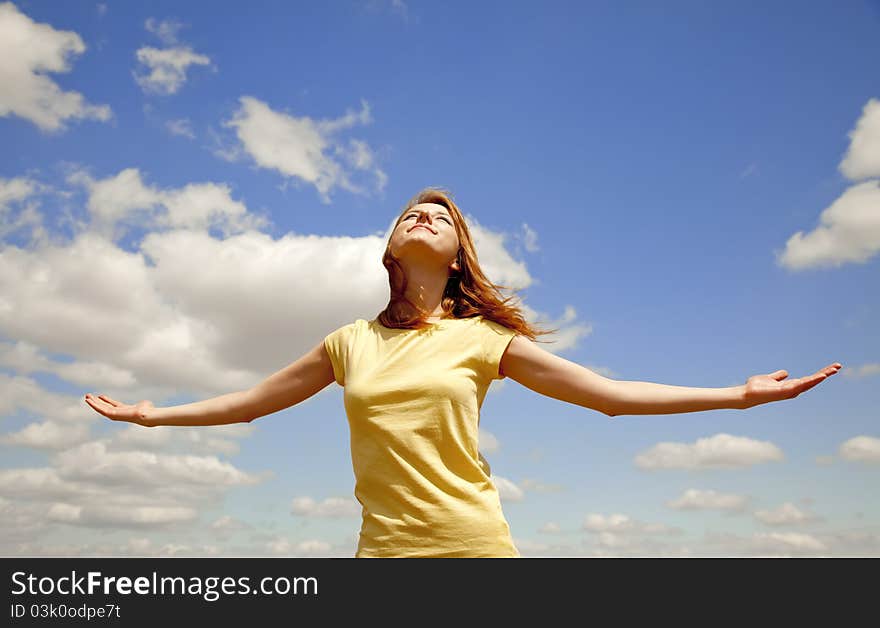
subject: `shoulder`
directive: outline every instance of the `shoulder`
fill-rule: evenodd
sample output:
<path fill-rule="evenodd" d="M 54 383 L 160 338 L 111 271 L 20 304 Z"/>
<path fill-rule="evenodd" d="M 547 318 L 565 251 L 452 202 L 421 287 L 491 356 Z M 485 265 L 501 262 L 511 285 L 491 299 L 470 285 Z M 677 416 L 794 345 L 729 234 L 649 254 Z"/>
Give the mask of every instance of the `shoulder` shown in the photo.
<path fill-rule="evenodd" d="M 511 336 L 516 335 L 516 331 L 497 322 L 486 318 L 481 315 L 477 317 L 477 324 L 482 328 L 492 333 L 503 336 Z"/>
<path fill-rule="evenodd" d="M 353 335 L 369 326 L 369 322 L 363 319 L 356 319 L 356 320 L 338 327 L 326 335 L 327 338 L 345 338 Z"/>

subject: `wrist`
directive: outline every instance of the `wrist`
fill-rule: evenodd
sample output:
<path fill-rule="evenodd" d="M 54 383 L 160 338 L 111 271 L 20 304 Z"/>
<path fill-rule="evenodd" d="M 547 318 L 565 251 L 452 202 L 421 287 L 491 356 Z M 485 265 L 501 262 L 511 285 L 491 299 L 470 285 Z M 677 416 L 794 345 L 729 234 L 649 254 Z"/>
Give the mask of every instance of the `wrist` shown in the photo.
<path fill-rule="evenodd" d="M 161 425 L 159 421 L 159 412 L 160 408 L 152 407 L 143 408 L 139 413 L 139 424 L 146 427 L 153 427 Z"/>
<path fill-rule="evenodd" d="M 733 404 L 733 408 L 742 410 L 747 409 L 752 406 L 751 405 L 746 398 L 746 389 L 745 385 L 740 385 L 732 387 L 732 393 L 734 401 Z"/>

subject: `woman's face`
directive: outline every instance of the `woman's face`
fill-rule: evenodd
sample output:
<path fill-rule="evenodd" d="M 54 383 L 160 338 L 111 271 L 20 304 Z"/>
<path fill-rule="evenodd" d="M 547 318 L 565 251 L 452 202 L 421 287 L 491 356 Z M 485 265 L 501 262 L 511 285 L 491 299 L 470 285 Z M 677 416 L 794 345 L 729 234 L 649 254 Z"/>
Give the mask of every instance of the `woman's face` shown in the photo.
<path fill-rule="evenodd" d="M 405 212 L 392 233 L 390 243 L 392 255 L 400 261 L 421 261 L 447 265 L 456 260 L 460 244 L 454 223 L 454 219 L 445 206 L 434 203 L 423 203 L 414 206 Z M 451 268 L 458 270 L 457 262 Z"/>

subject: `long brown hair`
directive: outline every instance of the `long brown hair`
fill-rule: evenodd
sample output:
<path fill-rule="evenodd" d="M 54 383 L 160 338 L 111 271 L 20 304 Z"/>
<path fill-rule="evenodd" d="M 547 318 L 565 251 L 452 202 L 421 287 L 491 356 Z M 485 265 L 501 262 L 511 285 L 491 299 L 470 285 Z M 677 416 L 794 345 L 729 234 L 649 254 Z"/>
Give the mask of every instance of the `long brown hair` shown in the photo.
<path fill-rule="evenodd" d="M 520 309 L 510 303 L 516 296 L 503 297 L 500 291 L 510 287 L 491 283 L 481 269 L 469 230 L 461 212 L 452 199 L 452 193 L 443 188 L 429 187 L 423 189 L 409 201 L 395 223 L 392 234 L 409 209 L 421 203 L 435 203 L 446 207 L 452 217 L 459 240 L 458 262 L 461 270 L 449 277 L 441 300 L 442 318 L 469 318 L 479 315 L 515 331 L 533 341 L 540 335 L 550 334 L 559 330 L 543 330 L 526 321 Z M 418 307 L 405 296 L 407 279 L 400 264 L 391 253 L 390 236 L 382 260 L 389 274 L 390 300 L 387 306 L 376 318 L 385 327 L 399 329 L 427 329 L 432 325 L 423 318 Z"/>

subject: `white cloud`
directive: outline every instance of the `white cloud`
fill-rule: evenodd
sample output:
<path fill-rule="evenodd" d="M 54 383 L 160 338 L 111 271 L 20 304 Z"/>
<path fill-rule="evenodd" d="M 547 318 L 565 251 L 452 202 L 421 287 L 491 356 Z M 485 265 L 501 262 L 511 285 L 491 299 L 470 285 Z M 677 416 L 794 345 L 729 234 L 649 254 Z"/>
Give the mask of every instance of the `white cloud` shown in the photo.
<path fill-rule="evenodd" d="M 151 17 L 145 21 L 145 29 L 155 35 L 166 45 L 172 45 L 178 42 L 178 33 L 185 25 L 181 22 L 171 19 L 160 21 Z"/>
<path fill-rule="evenodd" d="M 15 115 L 30 121 L 42 130 L 51 132 L 63 130 L 67 119 L 95 119 L 107 122 L 113 115 L 108 105 L 88 104 L 82 94 L 74 91 L 64 91 L 45 74 L 70 72 L 70 59 L 85 52 L 87 47 L 76 32 L 57 30 L 47 23 L 37 23 L 23 13 L 11 2 L 0 3 L 0 84 L 4 85 L 0 93 L 0 117 Z"/>
<path fill-rule="evenodd" d="M 838 267 L 846 263 L 865 263 L 880 250 L 880 214 L 876 209 L 880 204 L 880 143 L 880 100 L 871 98 L 866 104 L 855 128 L 849 132 L 850 145 L 845 156 L 839 165 L 840 172 L 850 180 L 873 179 L 851 186 L 820 215 L 821 225 L 805 235 L 800 230 L 789 238 L 783 251 L 777 253 L 777 264 L 795 270 L 823 267 Z"/>
<path fill-rule="evenodd" d="M 89 427 L 84 423 L 62 422 L 49 420 L 41 422 L 29 424 L 17 432 L 0 435 L 0 443 L 7 445 L 22 446 L 39 449 L 57 450 L 77 445 L 89 439 Z"/>
<path fill-rule="evenodd" d="M 537 232 L 532 229 L 527 223 L 522 223 L 522 230 L 523 232 L 522 237 L 525 248 L 528 252 L 536 252 L 540 250 L 537 243 L 538 237 Z"/>
<path fill-rule="evenodd" d="M 644 470 L 671 469 L 728 469 L 745 467 L 766 462 L 780 461 L 785 458 L 782 452 L 774 443 L 720 433 L 711 437 L 701 438 L 694 443 L 661 442 L 635 457 L 635 465 Z"/>
<path fill-rule="evenodd" d="M 848 134 L 851 141 L 846 154 L 839 165 L 839 170 L 843 175 L 852 180 L 880 177 L 880 100 L 872 98 L 864 106 L 862 114 L 855 127 Z"/>
<path fill-rule="evenodd" d="M 209 182 L 187 184 L 181 188 L 162 189 L 145 184 L 138 169 L 127 167 L 114 176 L 97 181 L 83 171 L 77 171 L 68 176 L 68 182 L 85 187 L 89 195 L 87 206 L 91 220 L 90 231 L 100 233 L 109 239 L 118 240 L 124 233 L 124 228 L 135 226 L 150 229 L 167 229 L 192 230 L 205 232 L 212 228 L 218 229 L 226 236 L 268 226 L 268 219 L 264 216 L 250 213 L 244 203 L 231 199 L 231 190 L 228 185 Z"/>
<path fill-rule="evenodd" d="M 49 468 L 12 468 L 0 470 L 0 496 L 7 498 L 19 498 L 25 501 L 36 501 L 62 499 L 83 488 L 72 482 L 63 479 L 55 469 Z"/>
<path fill-rule="evenodd" d="M 187 45 L 177 45 L 177 32 L 183 25 L 177 22 L 167 20 L 160 22 L 150 17 L 145 24 L 146 29 L 158 36 L 167 47 L 162 49 L 146 46 L 136 50 L 136 57 L 141 66 L 132 73 L 138 85 L 146 92 L 169 95 L 178 92 L 186 80 L 187 69 L 195 64 L 209 66 L 216 70 L 211 64 L 211 59 L 207 55 L 196 53 Z"/>
<path fill-rule="evenodd" d="M 705 541 L 707 548 L 713 548 L 725 556 L 774 557 L 801 556 L 823 556 L 833 554 L 830 543 L 810 534 L 790 532 L 755 533 L 746 537 L 724 532 L 706 532 Z"/>
<path fill-rule="evenodd" d="M 15 203 L 19 203 L 29 198 L 39 189 L 43 187 L 39 182 L 25 177 L 16 177 L 11 179 L 7 179 L 0 177 L 0 217 L 2 217 L 4 222 L 8 222 L 8 213 L 11 209 L 11 205 Z"/>
<path fill-rule="evenodd" d="M 555 493 L 564 490 L 563 486 L 559 484 L 544 483 L 531 478 L 525 478 L 520 482 L 520 486 L 525 490 L 530 492 L 545 493 Z"/>
<path fill-rule="evenodd" d="M 5 366 L 11 368 L 24 375 L 29 375 L 33 373 L 52 373 L 63 379 L 75 384 L 86 385 L 95 381 L 101 381 L 112 387 L 130 387 L 136 383 L 132 373 L 124 369 L 119 369 L 105 363 L 90 361 L 66 363 L 54 361 L 44 356 L 37 345 L 26 341 L 0 342 L 0 366 Z"/>
<path fill-rule="evenodd" d="M 755 517 L 762 522 L 768 525 L 786 525 L 806 523 L 816 518 L 814 516 L 799 509 L 791 502 L 786 502 L 774 510 L 759 510 L 754 513 Z"/>
<path fill-rule="evenodd" d="M 869 464 L 880 464 L 880 438 L 862 435 L 850 439 L 841 444 L 839 448 L 839 453 L 840 457 L 848 461 L 861 462 Z"/>
<path fill-rule="evenodd" d="M 292 503 L 291 510 L 293 515 L 311 517 L 334 518 L 357 517 L 361 515 L 362 508 L 355 499 L 348 497 L 329 497 L 320 502 L 316 502 L 313 498 L 306 496 L 295 498 Z"/>
<path fill-rule="evenodd" d="M 756 551 L 770 553 L 789 553 L 794 554 L 820 552 L 825 552 L 829 549 L 824 543 L 809 534 L 790 532 L 779 532 L 775 533 L 759 533 L 754 535 L 753 542 Z"/>
<path fill-rule="evenodd" d="M 170 134 L 176 136 L 181 136 L 193 139 L 195 138 L 191 123 L 189 119 L 177 119 L 173 120 L 168 120 L 165 125 Z"/>
<path fill-rule="evenodd" d="M 524 491 L 512 481 L 500 476 L 494 475 L 489 478 L 497 488 L 500 498 L 504 502 L 518 502 L 523 500 L 525 496 Z"/>
<path fill-rule="evenodd" d="M 677 529 L 658 523 L 647 523 L 632 519 L 627 515 L 618 513 L 607 515 L 593 513 L 586 516 L 583 525 L 583 529 L 592 532 L 632 533 L 649 534 L 665 534 L 676 533 Z"/>
<path fill-rule="evenodd" d="M 618 513 L 607 515 L 592 513 L 585 517 L 582 528 L 587 531 L 593 533 L 596 545 L 591 553 L 598 556 L 617 555 L 646 555 L 687 554 L 686 550 L 672 548 L 662 537 L 678 536 L 682 533 L 681 529 L 664 524 L 635 520 L 624 514 Z"/>
<path fill-rule="evenodd" d="M 0 372 L 0 417 L 13 414 L 19 411 L 60 421 L 75 423 L 91 423 L 98 420 L 98 414 L 84 412 L 77 397 L 53 392 L 44 388 L 32 378 L 19 376 L 10 376 Z"/>
<path fill-rule="evenodd" d="M 223 533 L 233 532 L 250 529 L 253 527 L 248 523 L 229 515 L 223 515 L 212 522 L 210 526 L 212 530 Z"/>
<path fill-rule="evenodd" d="M 289 555 L 307 557 L 316 557 L 327 556 L 332 552 L 333 548 L 331 544 L 321 540 L 312 539 L 299 542 L 292 542 L 288 539 L 282 537 L 278 537 L 267 543 L 266 548 L 271 554 L 278 555 Z"/>
<path fill-rule="evenodd" d="M 242 486 L 257 484 L 260 480 L 258 476 L 242 471 L 232 465 L 213 456 L 171 455 L 140 451 L 109 451 L 106 440 L 96 440 L 55 454 L 55 463 L 63 476 L 70 479 L 131 486 L 161 488 L 175 485 L 206 486 L 216 489 L 221 487 Z"/>
<path fill-rule="evenodd" d="M 538 531 L 539 533 L 548 534 L 556 534 L 560 533 L 561 529 L 557 523 L 553 522 L 547 522 L 541 526 Z"/>
<path fill-rule="evenodd" d="M 497 439 L 494 434 L 480 427 L 478 431 L 479 450 L 484 453 L 495 453 L 500 447 L 499 441 Z"/>
<path fill-rule="evenodd" d="M 223 127 L 234 128 L 241 147 L 233 148 L 221 148 L 218 155 L 225 159 L 237 160 L 243 152 L 250 156 L 259 167 L 275 170 L 287 177 L 295 177 L 315 186 L 323 203 L 330 204 L 330 191 L 337 186 L 356 194 L 365 194 L 371 189 L 382 192 L 388 177 L 378 166 L 374 152 L 364 141 L 355 139 L 337 140 L 336 134 L 358 124 L 369 124 L 372 120 L 368 103 L 362 100 L 360 112 L 349 111 L 342 117 L 330 120 L 314 120 L 307 116 L 298 117 L 271 109 L 266 103 L 249 96 L 240 97 L 240 106 L 231 119 L 223 123 Z M 352 175 L 357 171 L 363 171 L 373 181 L 367 185 L 354 182 Z"/>
<path fill-rule="evenodd" d="M 820 215 L 821 225 L 805 235 L 800 230 L 789 238 L 783 251 L 777 253 L 777 264 L 795 270 L 824 267 L 838 267 L 846 263 L 865 263 L 880 250 L 880 213 L 876 209 L 880 204 L 880 181 L 870 180 L 850 187 Z"/>
<path fill-rule="evenodd" d="M 748 502 L 748 497 L 740 495 L 720 493 L 713 490 L 687 489 L 678 499 L 667 502 L 668 507 L 679 510 L 707 510 L 740 511 L 744 510 Z"/>
<path fill-rule="evenodd" d="M 229 456 L 237 454 L 241 448 L 236 440 L 250 436 L 257 427 L 252 423 L 238 423 L 225 425 L 189 427 L 173 426 L 162 426 L 151 428 L 130 424 L 114 433 L 111 438 L 112 446 L 115 450 L 161 450 L 166 453 L 176 452 L 184 453 L 222 454 Z"/>
<path fill-rule="evenodd" d="M 113 439 L 102 439 L 70 447 L 50 456 L 50 466 L 39 468 L 13 468 L 0 470 L 0 501 L 13 519 L 32 518 L 45 523 L 103 529 L 171 527 L 194 522 L 202 508 L 215 505 L 219 497 L 230 488 L 255 484 L 267 476 L 242 471 L 211 456 L 174 455 L 137 451 L 112 451 Z M 27 544 L 48 531 L 42 524 L 14 535 L 0 534 L 0 553 L 7 551 L 13 542 Z"/>
<path fill-rule="evenodd" d="M 140 527 L 152 529 L 157 526 L 196 520 L 198 512 L 193 508 L 186 506 L 133 506 L 129 505 L 111 506 L 96 504 L 88 507 L 59 502 L 52 504 L 47 514 L 48 520 L 74 525 L 81 525 L 89 527 Z"/>
<path fill-rule="evenodd" d="M 854 367 L 846 367 L 842 369 L 841 373 L 844 377 L 860 379 L 866 377 L 871 377 L 880 374 L 880 363 L 869 363 Z"/>

